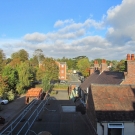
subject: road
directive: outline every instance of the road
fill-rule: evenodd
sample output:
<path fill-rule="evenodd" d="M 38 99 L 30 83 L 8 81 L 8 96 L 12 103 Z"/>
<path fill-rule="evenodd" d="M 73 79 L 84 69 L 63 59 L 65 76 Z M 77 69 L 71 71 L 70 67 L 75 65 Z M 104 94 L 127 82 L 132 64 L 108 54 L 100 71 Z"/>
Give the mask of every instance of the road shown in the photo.
<path fill-rule="evenodd" d="M 70 74 L 68 81 L 68 85 L 74 85 L 78 86 L 82 83 L 81 82 L 79 79 L 78 74 Z"/>

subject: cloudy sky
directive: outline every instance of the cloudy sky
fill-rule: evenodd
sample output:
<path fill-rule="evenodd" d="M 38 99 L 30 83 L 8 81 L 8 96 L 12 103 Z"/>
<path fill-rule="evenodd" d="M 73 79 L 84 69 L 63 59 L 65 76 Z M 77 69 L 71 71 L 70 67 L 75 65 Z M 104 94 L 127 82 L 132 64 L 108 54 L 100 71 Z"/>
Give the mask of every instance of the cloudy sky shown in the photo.
<path fill-rule="evenodd" d="M 127 53 L 135 53 L 135 19 L 134 15 L 135 11 L 135 0 L 1 0 L 0 3 L 0 49 L 2 49 L 6 55 L 7 58 L 11 56 L 12 53 L 16 52 L 21 49 L 25 49 L 29 54 L 30 57 L 32 57 L 35 50 L 38 49 L 43 49 L 44 55 L 48 57 L 59 58 L 65 57 L 72 58 L 83 55 L 89 57 L 90 60 L 97 58 L 104 58 L 110 60 L 116 60 L 125 59 Z"/>

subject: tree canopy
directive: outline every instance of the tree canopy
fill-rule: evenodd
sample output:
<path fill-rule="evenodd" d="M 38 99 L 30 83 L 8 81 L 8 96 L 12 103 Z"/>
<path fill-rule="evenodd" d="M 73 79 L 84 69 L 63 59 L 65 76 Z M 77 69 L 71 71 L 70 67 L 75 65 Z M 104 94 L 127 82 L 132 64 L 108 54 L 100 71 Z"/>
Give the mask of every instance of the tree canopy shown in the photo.
<path fill-rule="evenodd" d="M 90 63 L 88 58 L 81 58 L 83 59 L 79 59 L 77 63 L 77 66 L 79 70 L 83 75 L 84 77 L 85 75 L 85 77 L 89 75 L 88 69 L 90 68 Z"/>
<path fill-rule="evenodd" d="M 28 52 L 23 49 L 19 50 L 19 51 L 12 54 L 11 57 L 12 59 L 16 59 L 19 58 L 21 62 L 22 60 L 23 62 L 27 60 L 28 60 L 29 56 L 29 54 L 27 53 Z"/>

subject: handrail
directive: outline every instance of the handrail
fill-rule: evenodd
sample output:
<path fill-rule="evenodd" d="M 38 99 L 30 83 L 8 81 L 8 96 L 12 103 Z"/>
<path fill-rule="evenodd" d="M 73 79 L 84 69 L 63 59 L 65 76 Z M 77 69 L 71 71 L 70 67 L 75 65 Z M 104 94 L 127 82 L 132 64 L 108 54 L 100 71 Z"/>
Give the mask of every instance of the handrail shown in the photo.
<path fill-rule="evenodd" d="M 0 135 L 2 135 L 5 131 L 8 132 L 9 135 L 16 128 L 19 123 L 25 116 L 28 113 L 29 110 L 31 110 L 32 107 L 34 106 L 34 105 L 38 100 L 34 99 L 30 104 L 28 104 L 28 106 L 22 111 L 21 114 L 12 122 L 0 133 Z M 14 127 L 13 127 L 13 124 L 15 123 Z M 10 129 L 10 131 L 7 130 Z M 15 123 L 16 121 L 17 123 Z M 19 120 L 19 121 L 18 121 Z M 17 121 L 18 121 L 18 122 Z"/>
<path fill-rule="evenodd" d="M 27 123 L 29 127 L 28 128 L 26 132 L 25 131 L 25 135 L 26 135 L 29 130 L 38 116 L 41 111 L 44 107 L 45 104 L 46 106 L 46 104 L 48 100 L 48 98 L 44 104 L 42 103 L 45 101 L 43 100 L 42 100 L 35 110 L 33 112 L 26 122 L 24 124 L 16 135 L 19 135 L 20 133 L 26 125 Z M 35 119 L 32 118 L 36 113 L 36 117 L 33 118 Z M 30 121 L 31 117 L 33 121 L 30 123 Z M 39 110 L 37 109 L 42 108 Z M 43 105 L 42 105 L 42 104 L 43 104 Z"/>

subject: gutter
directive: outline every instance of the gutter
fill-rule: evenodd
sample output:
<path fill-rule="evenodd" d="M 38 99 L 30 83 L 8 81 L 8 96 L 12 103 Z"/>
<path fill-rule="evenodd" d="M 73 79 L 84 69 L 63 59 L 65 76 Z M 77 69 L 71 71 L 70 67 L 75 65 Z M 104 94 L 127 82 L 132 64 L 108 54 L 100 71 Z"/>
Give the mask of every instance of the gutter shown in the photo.
<path fill-rule="evenodd" d="M 100 122 L 100 126 L 101 126 L 103 131 L 102 135 L 104 135 L 104 124 L 103 126 L 102 122 Z"/>

